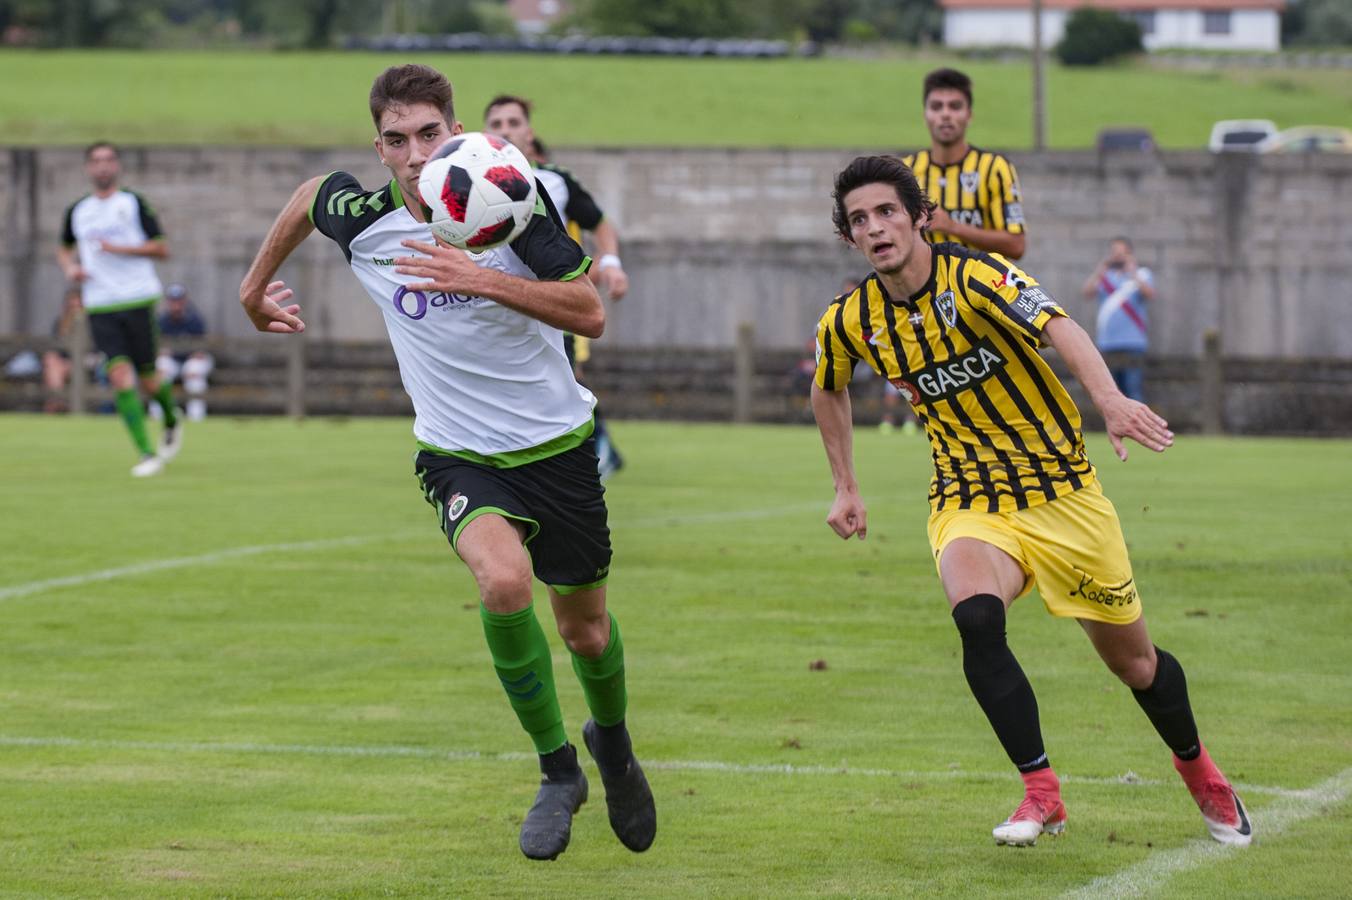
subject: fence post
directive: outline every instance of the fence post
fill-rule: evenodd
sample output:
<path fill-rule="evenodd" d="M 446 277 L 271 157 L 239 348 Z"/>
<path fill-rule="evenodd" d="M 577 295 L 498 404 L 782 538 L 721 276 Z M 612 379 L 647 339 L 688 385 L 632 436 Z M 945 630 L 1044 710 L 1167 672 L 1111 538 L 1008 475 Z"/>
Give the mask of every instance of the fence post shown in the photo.
<path fill-rule="evenodd" d="M 738 324 L 734 354 L 734 396 L 733 419 L 736 423 L 749 423 L 752 418 L 754 373 L 755 369 L 754 324 L 745 321 Z"/>
<path fill-rule="evenodd" d="M 1224 398 L 1223 365 L 1221 353 L 1221 343 L 1219 331 L 1213 328 L 1203 332 L 1203 348 L 1200 373 L 1201 427 L 1204 434 L 1219 434 L 1223 432 L 1223 412 Z"/>
<path fill-rule="evenodd" d="M 293 419 L 299 420 L 305 417 L 305 398 L 306 364 L 305 339 L 303 334 L 288 337 L 287 370 L 287 385 L 286 414 Z"/>
<path fill-rule="evenodd" d="M 89 336 L 87 315 L 81 312 L 74 320 L 67 336 L 66 349 L 70 359 L 70 373 L 68 401 L 69 414 L 80 415 L 87 413 L 86 401 L 88 378 L 85 362 L 88 351 Z"/>

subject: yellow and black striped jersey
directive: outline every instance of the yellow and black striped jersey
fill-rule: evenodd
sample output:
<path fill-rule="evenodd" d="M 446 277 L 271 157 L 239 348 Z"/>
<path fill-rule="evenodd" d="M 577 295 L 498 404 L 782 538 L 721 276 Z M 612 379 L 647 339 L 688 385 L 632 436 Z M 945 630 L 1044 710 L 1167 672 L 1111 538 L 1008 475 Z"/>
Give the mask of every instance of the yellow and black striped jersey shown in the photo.
<path fill-rule="evenodd" d="M 1040 505 L 1094 481 L 1094 470 L 1085 453 L 1079 411 L 1038 350 L 1047 321 L 1066 312 L 1030 277 L 1002 257 L 949 243 L 932 246 L 933 268 L 929 284 L 910 298 L 892 298 L 875 273 L 831 303 L 818 324 L 815 383 L 823 390 L 845 390 L 860 359 L 909 398 L 930 440 L 935 472 L 930 489 L 931 507 L 1006 511 Z"/>
<path fill-rule="evenodd" d="M 933 164 L 928 149 L 902 158 L 903 162 L 911 168 L 924 192 L 957 222 L 980 228 L 1022 234 L 1025 230 L 1020 188 L 1014 167 L 1003 155 L 971 147 L 960 162 L 946 166 Z M 962 242 L 944 232 L 925 232 L 930 243 Z"/>

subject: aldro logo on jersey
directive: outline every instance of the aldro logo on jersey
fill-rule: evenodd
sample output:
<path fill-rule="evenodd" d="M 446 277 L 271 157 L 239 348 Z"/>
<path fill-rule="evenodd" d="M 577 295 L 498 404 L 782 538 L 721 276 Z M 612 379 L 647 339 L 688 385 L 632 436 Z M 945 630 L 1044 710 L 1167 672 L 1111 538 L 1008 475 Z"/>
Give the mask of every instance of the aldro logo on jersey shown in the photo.
<path fill-rule="evenodd" d="M 916 373 L 900 389 L 911 395 L 910 387 L 917 392 L 921 401 L 930 403 L 950 398 L 983 382 L 1006 363 L 988 338 L 983 338 L 967 352 L 926 368 Z"/>

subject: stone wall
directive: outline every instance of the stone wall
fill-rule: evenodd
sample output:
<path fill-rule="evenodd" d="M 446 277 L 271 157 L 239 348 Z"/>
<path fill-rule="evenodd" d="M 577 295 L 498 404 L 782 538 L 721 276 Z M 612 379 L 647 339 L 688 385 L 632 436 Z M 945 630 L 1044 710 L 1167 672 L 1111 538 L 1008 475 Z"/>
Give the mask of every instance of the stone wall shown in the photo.
<path fill-rule="evenodd" d="M 1169 153 L 1144 156 L 1059 152 L 1016 155 L 1031 232 L 1024 264 L 1086 324 L 1092 323 L 1093 307 L 1078 291 L 1112 236 L 1130 235 L 1142 263 L 1154 268 L 1160 293 L 1150 318 L 1154 350 L 1172 356 L 1197 356 L 1205 331 L 1217 330 L 1226 357 L 1352 359 L 1352 321 L 1344 312 L 1352 264 L 1352 155 L 1279 157 Z M 855 154 L 843 151 L 643 150 L 562 150 L 558 156 L 588 185 L 622 230 L 624 258 L 634 284 L 631 296 L 612 310 L 605 342 L 616 347 L 731 347 L 739 321 L 754 321 L 758 346 L 780 349 L 804 347 L 818 314 L 845 276 L 863 274 L 862 259 L 835 239 L 829 220 L 831 176 Z M 161 214 L 174 257 L 160 268 L 164 278 L 188 283 L 212 330 L 241 337 L 251 331 L 236 302 L 238 283 L 274 214 L 305 178 L 341 167 L 374 186 L 385 175 L 370 151 L 152 147 L 124 149 L 124 183 L 146 195 Z M 47 333 L 59 305 L 62 281 L 53 256 L 64 207 L 85 191 L 79 148 L 0 150 L 0 333 Z M 315 339 L 374 340 L 384 335 L 379 313 L 346 270 L 339 250 L 316 236 L 281 273 L 296 288 Z"/>

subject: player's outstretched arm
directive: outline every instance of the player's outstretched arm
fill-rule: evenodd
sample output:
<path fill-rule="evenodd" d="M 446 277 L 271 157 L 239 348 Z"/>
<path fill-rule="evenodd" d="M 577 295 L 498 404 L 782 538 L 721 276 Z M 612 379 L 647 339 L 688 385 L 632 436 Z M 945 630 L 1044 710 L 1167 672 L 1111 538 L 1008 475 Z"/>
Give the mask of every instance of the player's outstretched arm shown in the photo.
<path fill-rule="evenodd" d="M 599 338 L 604 330 L 605 311 L 595 287 L 584 277 L 576 277 L 566 281 L 536 281 L 511 275 L 475 264 L 467 252 L 439 242 L 435 244 L 405 239 L 402 244 L 420 255 L 394 259 L 397 272 L 424 280 L 407 285 L 410 290 L 433 291 L 489 298 L 502 305 L 562 330 L 592 338 Z"/>
<path fill-rule="evenodd" d="M 1168 423 L 1144 404 L 1126 397 L 1118 390 L 1102 357 L 1085 331 L 1075 321 L 1063 316 L 1054 316 L 1043 331 L 1047 342 L 1057 350 L 1075 376 L 1087 390 L 1092 401 L 1104 417 L 1106 430 L 1116 453 L 1123 461 L 1128 455 L 1121 438 L 1127 437 L 1156 452 L 1162 452 L 1172 445 L 1174 435 L 1168 428 Z"/>
<path fill-rule="evenodd" d="M 835 488 L 835 497 L 826 522 L 843 540 L 857 534 L 862 541 L 867 536 L 866 509 L 861 497 L 853 468 L 852 453 L 852 410 L 848 390 L 833 391 L 825 390 L 814 384 L 811 390 L 811 404 L 828 458 Z"/>
<path fill-rule="evenodd" d="M 314 229 L 309 217 L 309 208 L 324 177 L 315 177 L 298 187 L 269 230 L 240 287 L 240 302 L 257 330 L 278 333 L 301 333 L 305 327 L 298 315 L 300 308 L 297 304 L 282 306 L 295 293 L 281 281 L 272 280 L 281 265 Z"/>

